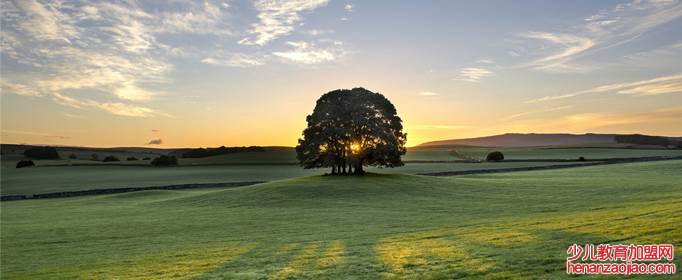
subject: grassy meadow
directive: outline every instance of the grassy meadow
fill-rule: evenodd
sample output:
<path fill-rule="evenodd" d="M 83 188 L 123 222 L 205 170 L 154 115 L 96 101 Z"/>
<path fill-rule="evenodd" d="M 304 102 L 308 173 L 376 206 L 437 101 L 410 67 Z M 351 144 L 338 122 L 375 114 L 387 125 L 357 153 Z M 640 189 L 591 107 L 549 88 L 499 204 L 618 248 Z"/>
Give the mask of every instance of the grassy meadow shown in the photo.
<path fill-rule="evenodd" d="M 25 158 L 18 153 L 2 155 L 0 180 L 2 184 L 1 195 L 28 195 L 55 192 L 110 188 L 159 186 L 185 184 L 216 183 L 254 181 L 267 181 L 304 176 L 319 175 L 329 171 L 324 169 L 303 169 L 296 164 L 295 152 L 292 148 L 272 147 L 265 152 L 238 153 L 202 158 L 180 158 L 178 167 L 152 167 L 146 160 L 126 161 L 127 157 L 134 156 L 140 159 L 153 153 L 149 150 L 126 150 L 119 148 L 110 153 L 102 150 L 95 150 L 101 158 L 113 154 L 122 160 L 118 162 L 105 162 L 82 159 L 91 154 L 92 150 L 60 150 L 61 160 L 34 160 L 36 167 L 19 169 L 15 168 L 16 162 Z M 409 150 L 404 158 L 406 165 L 400 168 L 368 168 L 369 172 L 415 174 L 437 172 L 475 170 L 571 164 L 580 163 L 576 160 L 581 156 L 588 159 L 623 158 L 653 156 L 682 156 L 682 149 L 623 149 L 601 148 L 565 148 L 558 149 L 536 148 L 501 148 L 507 160 L 527 160 L 527 162 L 464 162 L 459 158 L 452 155 L 451 148 L 415 148 Z M 456 149 L 459 154 L 472 158 L 483 159 L 492 148 L 465 147 Z M 74 160 L 66 158 L 72 153 L 77 154 L 79 158 Z M 550 160 L 571 160 L 566 162 L 554 162 Z"/>
<path fill-rule="evenodd" d="M 566 250 L 572 243 L 673 243 L 679 256 L 682 240 L 682 160 L 550 170 L 450 177 L 432 177 L 401 174 L 371 174 L 363 178 L 351 177 L 307 176 L 230 189 L 202 189 L 175 191 L 149 191 L 97 196 L 2 202 L 2 277 L 9 279 L 71 279 L 75 278 L 160 279 L 176 278 L 217 279 L 316 279 L 339 278 L 345 279 L 516 278 L 570 278 L 565 273 Z"/>

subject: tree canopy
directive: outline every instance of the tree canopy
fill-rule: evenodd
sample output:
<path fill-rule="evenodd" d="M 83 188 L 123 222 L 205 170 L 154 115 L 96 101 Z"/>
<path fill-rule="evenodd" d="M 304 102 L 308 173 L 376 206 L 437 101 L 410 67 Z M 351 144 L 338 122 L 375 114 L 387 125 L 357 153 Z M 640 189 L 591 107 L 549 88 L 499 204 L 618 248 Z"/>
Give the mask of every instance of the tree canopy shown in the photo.
<path fill-rule="evenodd" d="M 504 160 L 504 156 L 502 152 L 498 151 L 493 151 L 488 154 L 486 158 L 486 161 L 500 161 Z"/>
<path fill-rule="evenodd" d="M 331 167 L 332 174 L 364 174 L 363 166 L 374 166 L 393 167 L 402 166 L 401 156 L 405 154 L 406 135 L 402 130 L 402 122 L 393 104 L 381 94 L 372 92 L 363 88 L 355 88 L 350 90 L 346 89 L 335 90 L 325 94 L 318 99 L 312 114 L 307 116 L 307 127 L 303 132 L 303 138 L 299 140 L 296 148 L 298 161 L 305 168 L 316 168 Z"/>
<path fill-rule="evenodd" d="M 54 147 L 32 147 L 25 150 L 24 153 L 25 156 L 34 159 L 60 159 L 60 157 L 58 153 Z"/>

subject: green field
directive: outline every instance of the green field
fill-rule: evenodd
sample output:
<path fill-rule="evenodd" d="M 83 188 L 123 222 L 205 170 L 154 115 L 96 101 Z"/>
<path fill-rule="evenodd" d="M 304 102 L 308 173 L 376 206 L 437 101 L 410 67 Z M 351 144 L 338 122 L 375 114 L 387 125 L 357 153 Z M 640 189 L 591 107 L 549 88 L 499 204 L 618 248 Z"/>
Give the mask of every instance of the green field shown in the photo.
<path fill-rule="evenodd" d="M 430 177 L 398 174 L 357 177 L 309 176 L 238 188 L 173 191 L 149 191 L 99 196 L 2 202 L 2 276 L 7 279 L 110 278 L 130 279 L 213 278 L 243 279 L 326 278 L 506 278 L 568 278 L 565 273 L 566 250 L 572 243 L 673 243 L 678 257 L 682 252 L 682 160 L 553 170 L 452 177 Z"/>
<path fill-rule="evenodd" d="M 30 194 L 110 188 L 159 186 L 185 184 L 237 182 L 250 181 L 268 181 L 280 179 L 323 174 L 329 170 L 323 169 L 304 169 L 296 165 L 205 165 L 203 166 L 184 166 L 163 168 L 147 166 L 63 166 L 26 168 L 18 169 L 10 167 L 2 169 L 2 195 Z M 464 163 L 456 162 L 454 163 L 409 163 L 399 168 L 368 168 L 370 172 L 415 174 L 419 173 L 521 167 L 552 165 L 569 163 L 539 162 L 532 162 Z"/>
<path fill-rule="evenodd" d="M 324 169 L 305 170 L 297 166 L 293 148 L 273 147 L 264 152 L 237 153 L 203 158 L 180 158 L 179 167 L 161 168 L 150 167 L 148 161 L 139 160 L 135 161 L 105 162 L 80 159 L 72 160 L 35 160 L 37 167 L 19 169 L 15 168 L 16 162 L 24 158 L 19 152 L 2 155 L 1 195 L 26 195 L 53 192 L 109 188 L 163 186 L 170 185 L 254 181 L 266 181 L 322 174 L 329 171 Z M 529 160 L 528 162 L 466 163 L 451 155 L 451 149 L 434 148 L 424 149 L 410 149 L 405 158 L 406 166 L 398 168 L 369 168 L 370 172 L 415 174 L 437 172 L 540 166 L 566 164 L 573 164 L 578 162 L 551 162 L 547 160 L 575 160 L 581 156 L 591 159 L 620 158 L 654 156 L 682 156 L 682 149 L 623 149 L 589 148 L 550 149 L 542 148 L 512 148 L 500 149 L 505 155 L 506 159 L 517 160 Z M 458 153 L 475 158 L 484 158 L 487 153 L 494 149 L 482 148 L 462 148 L 456 149 Z M 122 159 L 128 156 L 136 156 L 141 159 L 142 152 L 135 151 L 128 154 L 116 154 Z M 92 151 L 86 150 L 79 153 L 87 156 Z M 63 156 L 73 151 L 59 151 Z M 108 153 L 97 150 L 103 155 Z"/>

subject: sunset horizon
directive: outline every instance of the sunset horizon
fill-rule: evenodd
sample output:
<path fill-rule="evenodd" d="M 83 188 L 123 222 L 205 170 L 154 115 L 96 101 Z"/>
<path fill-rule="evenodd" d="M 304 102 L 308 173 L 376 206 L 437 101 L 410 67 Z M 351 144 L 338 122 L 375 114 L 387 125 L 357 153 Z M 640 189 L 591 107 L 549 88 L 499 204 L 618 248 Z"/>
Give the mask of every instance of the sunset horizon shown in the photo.
<path fill-rule="evenodd" d="M 491 2 L 442 2 L 431 6 L 397 1 L 386 10 L 385 3 L 318 0 L 280 6 L 270 2 L 221 1 L 198 3 L 130 3 L 2 1 L 2 142 L 103 147 L 128 146 L 179 147 L 249 146 L 295 146 L 316 99 L 328 91 L 361 87 L 386 95 L 395 105 L 404 123 L 408 147 L 435 140 L 476 137 L 508 133 L 607 133 L 682 136 L 678 123 L 682 116 L 682 69 L 678 61 L 682 51 L 678 28 L 682 9 L 678 1 L 602 1 L 497 3 Z"/>

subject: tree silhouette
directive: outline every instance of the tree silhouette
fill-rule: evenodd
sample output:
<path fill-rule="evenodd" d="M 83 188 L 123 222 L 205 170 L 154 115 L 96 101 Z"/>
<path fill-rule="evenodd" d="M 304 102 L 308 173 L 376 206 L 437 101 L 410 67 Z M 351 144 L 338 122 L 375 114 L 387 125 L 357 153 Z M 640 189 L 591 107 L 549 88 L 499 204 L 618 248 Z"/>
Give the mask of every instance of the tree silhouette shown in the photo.
<path fill-rule="evenodd" d="M 502 152 L 497 151 L 493 151 L 488 154 L 486 158 L 486 161 L 500 161 L 504 160 L 504 156 Z"/>
<path fill-rule="evenodd" d="M 331 174 L 364 174 L 363 166 L 376 166 L 393 167 L 402 166 L 401 156 L 405 154 L 406 134 L 402 132 L 402 120 L 397 116 L 397 112 L 393 104 L 381 94 L 372 92 L 363 88 L 348 89 L 330 91 L 319 98 L 312 114 L 306 117 L 308 126 L 303 132 L 303 137 L 296 148 L 298 161 L 305 168 L 312 168 L 331 167 Z"/>

